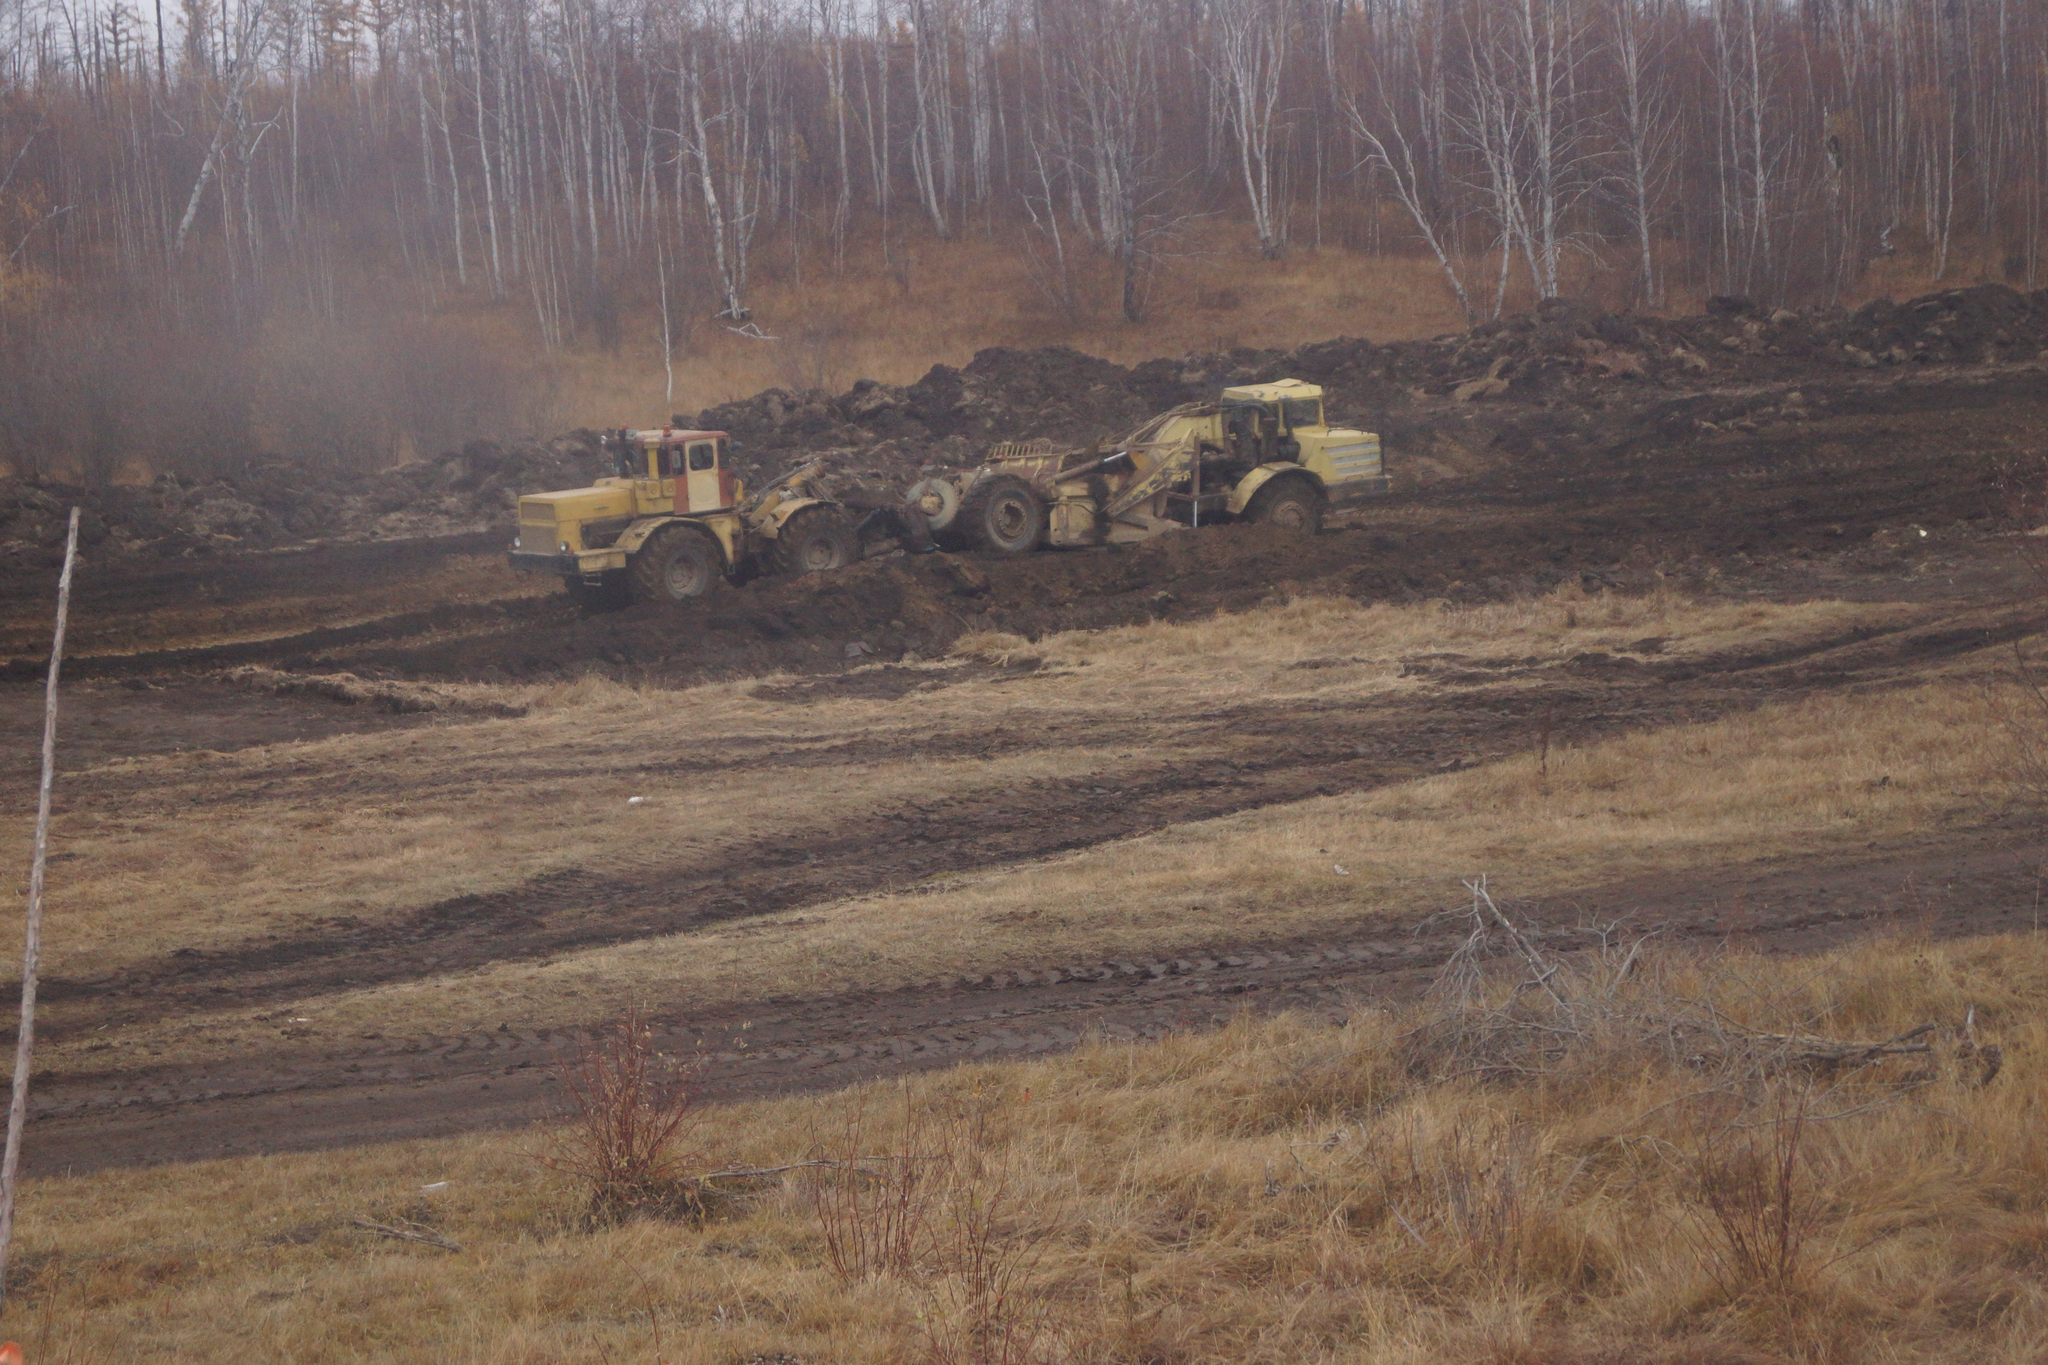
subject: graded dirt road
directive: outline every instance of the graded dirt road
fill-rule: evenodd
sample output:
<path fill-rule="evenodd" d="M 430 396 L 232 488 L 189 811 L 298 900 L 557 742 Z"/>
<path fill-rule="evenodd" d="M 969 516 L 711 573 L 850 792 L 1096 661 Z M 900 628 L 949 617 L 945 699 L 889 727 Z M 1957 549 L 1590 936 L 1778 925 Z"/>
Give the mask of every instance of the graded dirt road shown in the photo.
<path fill-rule="evenodd" d="M 681 607 L 583 616 L 564 599 L 499 569 L 488 536 L 311 549 L 124 569 L 118 581 L 82 575 L 66 735 L 65 808 L 146 809 L 160 774 L 125 757 L 301 745 L 353 734 L 468 724 L 453 684 L 549 681 L 594 673 L 656 687 L 775 673 L 747 695 L 793 712 L 854 700 L 918 711 L 959 683 L 1037 685 L 1031 663 L 918 666 L 970 629 L 1040 634 L 1245 610 L 1307 592 L 1370 601 L 1486 602 L 1572 585 L 1786 603 L 1821 598 L 1894 605 L 1892 616 L 1803 639 L 1673 656 L 1650 637 L 1557 659 L 1477 652 L 1406 659 L 1412 695 L 1274 707 L 1238 694 L 1089 712 L 1085 676 L 1064 680 L 1058 729 L 953 716 L 905 735 L 849 732 L 824 743 L 699 732 L 680 717 L 625 768 L 639 778 L 712 780 L 740 765 L 784 783 L 794 809 L 814 779 L 903 762 L 1054 763 L 1061 751 L 1124 751 L 1106 776 L 972 782 L 943 800 L 890 797 L 655 865 L 575 865 L 473 894 L 125 958 L 103 970 L 57 970 L 46 983 L 50 1040 L 66 1060 L 35 1088 L 28 1165 L 37 1172 L 343 1144 L 526 1122 L 547 1107 L 549 1065 L 607 1018 L 437 1036 L 396 1028 L 341 1037 L 283 1023 L 263 1045 L 185 1059 L 90 1050 L 96 1034 L 290 1008 L 340 992 L 416 984 L 885 893 L 940 875 L 1015 866 L 1215 817 L 1390 786 L 1546 745 L 1559 716 L 1573 744 L 1799 699 L 1900 687 L 1944 668 L 1990 667 L 1995 648 L 2048 627 L 2028 574 L 2009 486 L 2041 459 L 2048 404 L 2036 366 L 1848 378 L 1784 425 L 1710 432 L 1675 420 L 1712 397 L 1674 395 L 1628 419 L 1639 436 L 1513 458 L 1347 517 L 1311 543 L 1257 528 L 1220 528 L 1125 549 L 1016 559 L 890 558 L 829 578 L 757 583 Z M 1075 962 L 1009 957 L 939 980 L 880 980 L 862 992 L 779 990 L 709 1009 L 655 1002 L 663 1043 L 704 1054 L 707 1094 L 756 1095 L 1069 1044 L 1090 1030 L 1121 1037 L 1204 1025 L 1238 1007 L 1342 1010 L 1418 989 L 1457 931 L 1333 927 L 1311 938 L 1246 931 L 1201 946 Z M 2029 831 L 1984 823 L 1850 859 L 1578 886 L 1532 911 L 1561 929 L 1582 913 L 1634 912 L 1674 934 L 1804 949 L 1899 920 L 1949 934 L 2031 925 L 2042 885 Z M 0 590 L 0 643 L 13 652 L 0 757 L 14 799 L 33 782 L 36 640 L 48 585 L 25 574 Z M 443 686 L 437 709 L 389 708 L 223 680 L 235 665 Z M 318 781 L 424 808 L 467 798 L 474 776 L 365 769 Z M 288 807 L 281 777 L 206 799 Z M 1333 654 L 1292 665 L 1336 674 L 1353 661 Z"/>

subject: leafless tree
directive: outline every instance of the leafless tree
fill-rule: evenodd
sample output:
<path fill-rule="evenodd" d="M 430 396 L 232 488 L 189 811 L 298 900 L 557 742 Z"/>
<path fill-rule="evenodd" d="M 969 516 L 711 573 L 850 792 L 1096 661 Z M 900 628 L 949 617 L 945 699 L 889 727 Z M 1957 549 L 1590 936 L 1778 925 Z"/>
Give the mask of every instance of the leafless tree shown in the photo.
<path fill-rule="evenodd" d="M 1272 260 L 1281 254 L 1284 244 L 1275 198 L 1275 120 L 1279 107 L 1283 67 L 1291 40 L 1287 28 L 1288 9 L 1278 0 L 1215 0 L 1216 64 L 1225 95 L 1224 114 L 1237 146 L 1245 196 L 1263 255 Z"/>

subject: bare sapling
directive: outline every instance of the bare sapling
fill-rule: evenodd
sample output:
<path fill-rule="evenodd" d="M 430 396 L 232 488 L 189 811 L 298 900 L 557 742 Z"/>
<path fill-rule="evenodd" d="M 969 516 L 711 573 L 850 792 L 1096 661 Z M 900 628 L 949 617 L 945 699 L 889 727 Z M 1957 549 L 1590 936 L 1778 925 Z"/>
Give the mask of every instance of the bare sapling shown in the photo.
<path fill-rule="evenodd" d="M 610 1034 L 595 1041 L 559 1070 L 567 1107 L 567 1124 L 553 1136 L 541 1162 L 578 1180 L 587 1192 L 586 1217 L 595 1225 L 611 1224 L 636 1215 L 701 1217 L 706 1211 L 707 1191 L 687 1174 L 698 1159 L 682 1145 L 693 1123 L 693 1067 L 655 1049 L 652 1030 L 642 1012 L 632 1008 Z"/>
<path fill-rule="evenodd" d="M 849 1284 L 880 1276 L 910 1273 L 929 1243 L 934 1199 L 942 1187 L 951 1156 L 942 1133 L 930 1130 L 925 1113 L 905 1090 L 901 1128 L 891 1140 L 879 1141 L 864 1101 L 852 1105 L 839 1132 L 822 1146 L 827 1154 L 804 1190 L 824 1242 L 827 1258 L 838 1278 Z"/>
<path fill-rule="evenodd" d="M 1705 1139 L 1692 1161 L 1693 1178 L 1685 1198 L 1698 1216 L 1694 1234 L 1718 1283 L 1731 1298 L 1756 1293 L 1782 1297 L 1802 1289 L 1812 1268 L 1809 1246 L 1825 1220 L 1825 1202 L 1814 1178 L 1812 1091 L 1807 1086 L 1775 1087 L 1771 1103 Z"/>
<path fill-rule="evenodd" d="M 885 1277 L 913 1283 L 920 1300 L 918 1359 L 926 1365 L 1031 1365 L 1065 1358 L 1039 1278 L 1060 1214 L 1028 1198 L 1020 1186 L 1020 1166 L 1012 1153 L 1000 1149 L 991 1132 L 992 1106 L 977 1098 L 959 1110 L 938 1113 L 905 1088 L 901 1123 L 885 1138 L 864 1102 L 855 1102 L 833 1140 L 813 1146 L 826 1154 L 805 1164 L 815 1171 L 805 1190 L 832 1268 L 844 1284 Z"/>
<path fill-rule="evenodd" d="M 1022 1170 L 1013 1152 L 1000 1150 L 992 1139 L 989 1109 L 978 1105 L 951 1124 L 945 1191 L 933 1222 L 933 1275 L 925 1284 L 927 1304 L 921 1315 L 926 1365 L 1039 1365 L 1067 1359 L 1040 1278 L 1056 1227 L 1059 1211 L 1032 1200 L 1020 1186 Z"/>
<path fill-rule="evenodd" d="M 53 783 L 59 680 L 79 526 L 79 509 L 75 506 L 70 513 L 64 561 L 59 582 L 57 612 L 47 679 L 40 782 L 28 896 L 22 976 L 22 998 L 4 1155 L 0 1157 L 0 1296 L 4 1296 L 6 1264 L 11 1243 L 19 1158 L 26 1115 L 26 1100 L 32 1065 L 38 965 Z"/>

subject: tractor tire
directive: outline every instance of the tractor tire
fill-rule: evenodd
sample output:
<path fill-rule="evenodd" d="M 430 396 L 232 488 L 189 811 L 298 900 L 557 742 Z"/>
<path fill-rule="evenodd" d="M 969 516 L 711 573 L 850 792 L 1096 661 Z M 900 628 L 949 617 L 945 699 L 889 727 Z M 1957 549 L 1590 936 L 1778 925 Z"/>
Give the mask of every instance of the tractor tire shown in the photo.
<path fill-rule="evenodd" d="M 709 593 L 724 577 L 724 554 L 709 534 L 685 526 L 671 525 L 657 532 L 630 558 L 627 576 L 632 600 L 638 603 L 657 602 L 679 602 Z"/>
<path fill-rule="evenodd" d="M 1009 555 L 1027 553 L 1036 547 L 1047 522 L 1045 508 L 1028 484 L 1014 476 L 998 475 L 982 479 L 962 499 L 959 512 L 948 530 L 960 534 L 968 548 Z"/>
<path fill-rule="evenodd" d="M 1312 536 L 1320 532 L 1327 500 L 1323 494 L 1303 477 L 1288 475 L 1274 479 L 1255 493 L 1245 509 L 1243 516 L 1246 521 L 1271 525 Z"/>
<path fill-rule="evenodd" d="M 607 573 L 600 584 L 588 584 L 579 576 L 564 575 L 563 581 L 566 592 L 574 603 L 583 610 L 591 613 L 614 610 L 628 604 L 629 598 L 623 574 Z"/>
<path fill-rule="evenodd" d="M 831 571 L 846 567 L 860 559 L 860 549 L 852 529 L 845 517 L 836 507 L 817 505 L 800 510 L 782 526 L 768 552 L 775 572 L 789 576 Z"/>

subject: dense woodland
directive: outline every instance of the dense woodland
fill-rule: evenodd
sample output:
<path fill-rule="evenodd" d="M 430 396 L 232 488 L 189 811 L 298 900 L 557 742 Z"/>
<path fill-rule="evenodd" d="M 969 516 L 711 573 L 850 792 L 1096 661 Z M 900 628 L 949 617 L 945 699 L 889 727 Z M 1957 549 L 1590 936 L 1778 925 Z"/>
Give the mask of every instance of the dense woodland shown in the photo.
<path fill-rule="evenodd" d="M 1610 301 L 1646 308 L 1709 291 L 1795 304 L 1840 298 L 1881 255 L 1910 252 L 1936 276 L 2042 284 L 2048 188 L 2048 24 L 2041 5 L 1988 0 L 850 0 L 283 0 L 0 0 L 0 460 L 108 478 L 141 453 L 155 464 L 281 445 L 360 463 L 389 458 L 399 431 L 425 444 L 526 421 L 548 353 L 618 345 L 624 318 L 650 317 L 671 337 L 703 318 L 744 329 L 763 272 L 830 271 L 928 235 L 982 234 L 1025 258 L 1046 308 L 1146 311 L 1151 283 L 1193 239 L 1241 224 L 1250 260 L 1305 247 L 1403 255 L 1441 276 L 1471 317 L 1600 283 Z M 519 347 L 473 345 L 478 309 L 519 334 Z"/>

